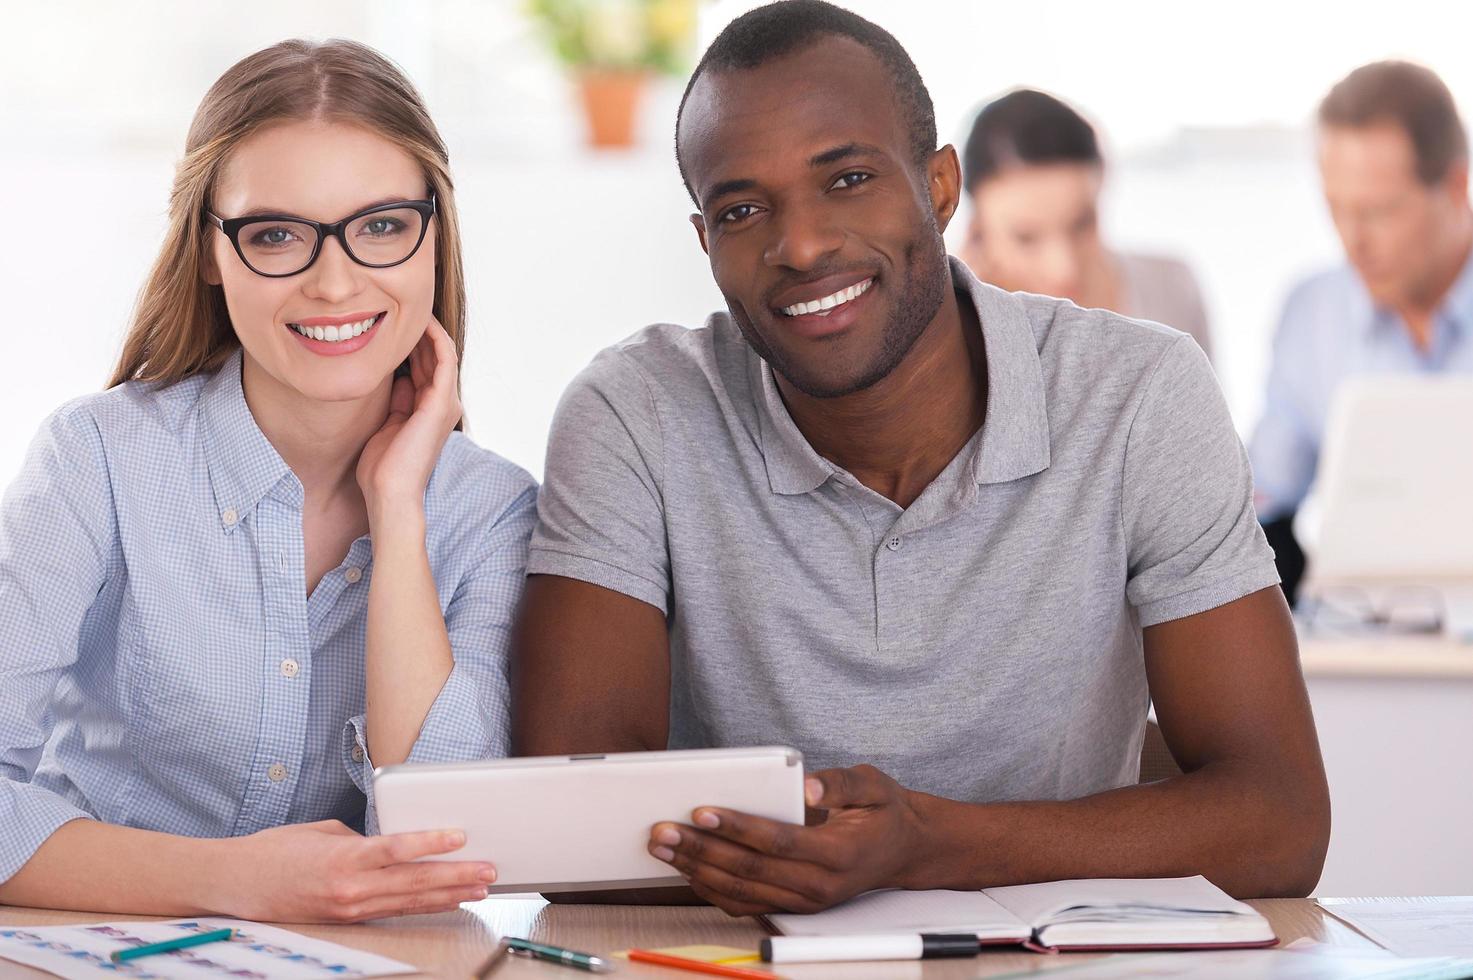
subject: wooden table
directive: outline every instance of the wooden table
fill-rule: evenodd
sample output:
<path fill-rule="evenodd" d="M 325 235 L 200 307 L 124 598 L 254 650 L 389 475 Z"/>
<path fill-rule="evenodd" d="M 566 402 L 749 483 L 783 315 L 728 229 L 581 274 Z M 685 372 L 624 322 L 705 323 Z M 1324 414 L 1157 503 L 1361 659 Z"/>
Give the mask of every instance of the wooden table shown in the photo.
<path fill-rule="evenodd" d="M 455 913 L 398 919 L 355 926 L 285 926 L 306 935 L 398 959 L 421 968 L 423 975 L 462 980 L 471 976 L 502 934 L 520 936 L 602 955 L 629 948 L 709 943 L 754 949 L 764 933 L 751 919 L 733 919 L 711 908 L 550 905 L 535 897 L 494 898 L 465 906 Z M 990 950 L 974 960 L 784 965 L 781 974 L 794 980 L 955 980 L 1022 971 L 1042 971 L 1083 960 L 1088 954 L 1044 955 L 1012 950 Z M 1270 920 L 1283 945 L 1304 937 L 1338 946 L 1377 948 L 1370 940 L 1322 911 L 1311 899 L 1280 899 L 1250 902 Z M 128 920 L 128 916 L 64 912 L 0 906 L 0 925 L 33 926 Z M 495 980 L 566 980 L 585 975 L 559 966 L 515 959 L 495 973 Z M 616 975 L 674 980 L 699 977 L 694 973 L 622 962 Z M 0 977 L 42 977 L 39 972 L 0 960 Z"/>

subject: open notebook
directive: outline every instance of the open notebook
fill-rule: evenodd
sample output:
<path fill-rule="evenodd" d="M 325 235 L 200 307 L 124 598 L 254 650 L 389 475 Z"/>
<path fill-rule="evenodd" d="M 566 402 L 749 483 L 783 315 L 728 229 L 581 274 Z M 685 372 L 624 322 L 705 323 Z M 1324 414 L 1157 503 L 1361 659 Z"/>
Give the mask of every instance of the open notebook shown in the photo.
<path fill-rule="evenodd" d="M 868 893 L 826 911 L 812 915 L 776 914 L 767 917 L 771 925 L 783 935 L 812 936 L 886 933 L 976 933 L 982 944 L 1020 944 L 1035 950 L 1067 950 L 1253 947 L 1274 945 L 1277 940 L 1267 920 L 1247 905 L 1235 900 L 1201 876 L 1169 879 L 1084 879 L 992 888 L 978 892 L 889 890 Z"/>

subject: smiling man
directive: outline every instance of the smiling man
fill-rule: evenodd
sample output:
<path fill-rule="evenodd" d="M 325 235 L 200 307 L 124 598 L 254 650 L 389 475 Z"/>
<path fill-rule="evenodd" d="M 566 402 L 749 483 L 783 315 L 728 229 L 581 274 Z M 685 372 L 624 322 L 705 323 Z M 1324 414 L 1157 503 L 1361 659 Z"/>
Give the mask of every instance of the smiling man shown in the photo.
<path fill-rule="evenodd" d="M 655 325 L 599 355 L 566 393 L 554 425 L 513 660 L 514 745 L 522 755 L 783 743 L 805 752 L 813 826 L 797 827 L 709 809 L 652 829 L 650 851 L 683 873 L 698 895 L 735 914 L 821 908 L 875 887 L 960 888 L 1074 877 L 1204 874 L 1238 896 L 1306 894 L 1318 878 L 1328 834 L 1327 792 L 1289 618 L 1252 505 L 1249 467 L 1205 358 L 1189 337 L 1163 327 L 985 286 L 945 253 L 941 234 L 959 202 L 959 166 L 952 147 L 937 148 L 932 102 L 911 60 L 887 32 L 816 0 L 792 0 L 743 15 L 717 37 L 694 73 L 677 124 L 677 157 L 698 212 L 691 219 L 729 308 L 695 330 Z M 1135 786 L 1149 698 L 1184 776 Z"/>

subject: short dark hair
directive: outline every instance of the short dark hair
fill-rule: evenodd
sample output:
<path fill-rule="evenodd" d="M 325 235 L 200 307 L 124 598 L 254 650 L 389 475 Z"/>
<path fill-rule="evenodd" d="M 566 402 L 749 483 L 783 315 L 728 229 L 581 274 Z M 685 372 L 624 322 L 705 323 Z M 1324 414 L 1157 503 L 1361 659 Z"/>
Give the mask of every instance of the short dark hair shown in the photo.
<path fill-rule="evenodd" d="M 1079 113 L 1054 96 L 1032 89 L 1018 89 L 1005 94 L 986 105 L 976 117 L 964 148 L 963 167 L 965 185 L 969 190 L 1007 167 L 1019 165 L 1061 163 L 1083 163 L 1098 166 L 1104 164 L 1095 131 Z"/>
<path fill-rule="evenodd" d="M 1356 69 L 1335 85 L 1321 103 L 1318 116 L 1322 126 L 1363 127 L 1389 122 L 1396 124 L 1408 135 L 1414 150 L 1418 177 L 1426 184 L 1433 184 L 1445 177 L 1455 163 L 1467 161 L 1469 152 L 1467 136 L 1451 92 L 1439 77 L 1428 68 L 1405 61 L 1388 60 L 1367 64 Z"/>
<path fill-rule="evenodd" d="M 679 150 L 679 128 L 685 105 L 697 80 L 707 71 L 749 70 L 802 49 L 826 37 L 850 38 L 873 52 L 890 72 L 901 115 L 907 126 L 913 159 L 922 166 L 937 147 L 937 130 L 932 99 L 912 59 L 892 34 L 875 24 L 843 8 L 821 0 L 782 0 L 751 10 L 729 23 L 710 44 L 694 69 L 680 101 L 676 123 L 676 155 L 681 177 L 694 200 L 694 195 Z"/>

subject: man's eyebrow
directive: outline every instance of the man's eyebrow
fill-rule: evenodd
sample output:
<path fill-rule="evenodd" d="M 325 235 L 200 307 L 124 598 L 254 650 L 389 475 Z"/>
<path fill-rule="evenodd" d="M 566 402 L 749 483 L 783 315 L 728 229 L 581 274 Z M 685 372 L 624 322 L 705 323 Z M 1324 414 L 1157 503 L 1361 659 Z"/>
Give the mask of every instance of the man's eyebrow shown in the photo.
<path fill-rule="evenodd" d="M 702 210 L 707 212 L 710 208 L 711 202 L 728 194 L 749 190 L 757 186 L 757 181 L 747 178 L 740 178 L 722 181 L 717 183 L 705 194 L 701 203 Z"/>
<path fill-rule="evenodd" d="M 871 155 L 883 155 L 884 151 L 875 145 L 856 143 L 849 143 L 826 150 L 811 157 L 808 162 L 810 167 L 814 168 L 826 166 L 851 157 Z"/>
<path fill-rule="evenodd" d="M 298 218 L 302 217 L 287 209 L 267 206 L 252 208 L 240 213 L 237 217 L 275 216 Z M 397 196 L 393 196 L 374 201 L 353 209 L 349 214 L 355 214 L 365 210 L 385 205 L 401 203 L 410 199 Z"/>

